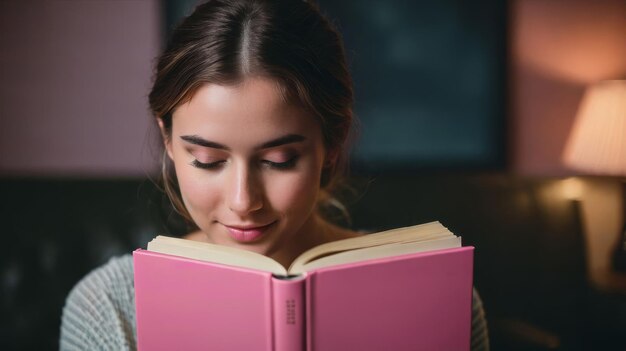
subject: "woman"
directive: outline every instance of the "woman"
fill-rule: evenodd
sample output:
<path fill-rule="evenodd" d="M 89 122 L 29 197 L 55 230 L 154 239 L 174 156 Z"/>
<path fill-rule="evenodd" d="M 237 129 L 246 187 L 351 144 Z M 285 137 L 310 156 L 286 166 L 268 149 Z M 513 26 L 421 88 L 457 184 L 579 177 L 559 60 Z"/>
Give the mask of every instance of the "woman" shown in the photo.
<path fill-rule="evenodd" d="M 177 28 L 157 65 L 156 78 L 150 96 L 150 106 L 161 131 L 164 146 L 163 175 L 166 190 L 176 209 L 194 225 L 196 229 L 186 238 L 241 248 L 270 256 L 287 267 L 302 252 L 318 244 L 359 235 L 355 232 L 333 225 L 322 217 L 322 209 L 332 201 L 331 191 L 341 173 L 345 159 L 346 142 L 352 122 L 352 82 L 346 66 L 343 45 L 339 35 L 310 3 L 297 0 L 262 1 L 258 0 L 209 1 L 202 5 Z M 127 256 L 112 260 L 83 279 L 69 295 L 64 311 L 61 332 L 61 349 L 135 349 L 134 291 L 131 257 Z M 475 296 L 473 340 L 477 348 L 487 348 L 486 329 L 480 302 Z"/>

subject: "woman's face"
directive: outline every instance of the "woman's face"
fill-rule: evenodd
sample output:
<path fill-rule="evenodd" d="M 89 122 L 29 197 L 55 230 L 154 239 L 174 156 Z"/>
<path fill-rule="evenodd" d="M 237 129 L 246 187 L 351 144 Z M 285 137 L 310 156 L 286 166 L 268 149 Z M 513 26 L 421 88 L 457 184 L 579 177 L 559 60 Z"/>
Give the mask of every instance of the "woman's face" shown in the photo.
<path fill-rule="evenodd" d="M 294 242 L 307 240 L 306 236 L 312 234 L 317 224 L 315 209 L 325 157 L 325 149 L 319 124 L 314 117 L 302 109 L 283 101 L 275 83 L 269 79 L 251 78 L 238 85 L 226 86 L 211 84 L 201 87 L 189 102 L 178 107 L 173 114 L 172 132 L 166 147 L 169 157 L 173 160 L 183 201 L 192 218 L 210 242 L 241 248 L 270 256 L 292 247 Z"/>

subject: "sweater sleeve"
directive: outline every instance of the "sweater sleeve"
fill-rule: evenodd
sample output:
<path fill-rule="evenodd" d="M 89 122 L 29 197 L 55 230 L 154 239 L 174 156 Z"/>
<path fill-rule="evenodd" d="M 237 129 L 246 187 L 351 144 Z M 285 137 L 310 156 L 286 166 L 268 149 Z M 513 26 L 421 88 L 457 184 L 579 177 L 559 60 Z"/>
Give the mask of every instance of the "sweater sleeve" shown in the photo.
<path fill-rule="evenodd" d="M 60 350 L 136 350 L 135 333 L 136 325 L 135 320 L 132 257 L 127 255 L 119 258 L 113 258 L 106 264 L 87 275 L 74 287 L 68 296 L 63 311 L 61 325 Z"/>
<path fill-rule="evenodd" d="M 489 341 L 487 324 L 482 301 L 476 289 L 473 290 L 472 312 L 471 335 L 471 351 L 489 351 Z"/>

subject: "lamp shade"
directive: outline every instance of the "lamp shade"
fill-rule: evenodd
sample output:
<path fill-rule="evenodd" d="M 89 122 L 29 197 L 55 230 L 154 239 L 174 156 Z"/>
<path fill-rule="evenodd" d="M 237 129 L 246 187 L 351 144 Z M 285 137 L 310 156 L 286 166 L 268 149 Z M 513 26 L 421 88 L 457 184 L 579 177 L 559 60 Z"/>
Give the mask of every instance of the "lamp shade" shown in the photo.
<path fill-rule="evenodd" d="M 583 98 L 564 152 L 564 161 L 566 165 L 572 168 L 589 174 L 622 176 L 626 175 L 626 80 L 603 81 L 591 86 L 587 89 Z"/>

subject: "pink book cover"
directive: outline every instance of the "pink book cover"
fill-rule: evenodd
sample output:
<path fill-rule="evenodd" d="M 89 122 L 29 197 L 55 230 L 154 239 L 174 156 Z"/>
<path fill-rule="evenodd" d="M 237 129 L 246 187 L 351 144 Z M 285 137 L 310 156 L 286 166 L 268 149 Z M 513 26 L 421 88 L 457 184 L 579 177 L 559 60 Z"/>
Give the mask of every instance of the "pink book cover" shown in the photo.
<path fill-rule="evenodd" d="M 473 247 L 462 248 L 412 254 L 323 268 L 306 274 L 305 279 L 281 280 L 266 272 L 217 264 L 152 252 L 139 249 L 134 252 L 135 286 L 137 318 L 137 341 L 139 350 L 169 350 L 173 349 L 196 350 L 274 350 L 281 351 L 306 349 L 311 351 L 334 350 L 468 350 L 470 336 Z"/>
<path fill-rule="evenodd" d="M 473 272 L 473 247 L 458 248 L 411 254 L 325 268 L 309 273 L 306 284 L 307 302 L 307 347 L 308 351 L 349 350 L 370 351 L 379 350 L 469 350 L 470 345 Z"/>
<path fill-rule="evenodd" d="M 139 350 L 273 350 L 271 291 L 271 283 L 272 277 L 270 273 L 221 265 L 141 250 L 137 250 L 133 253 L 134 259 L 137 324 L 137 342 Z"/>

